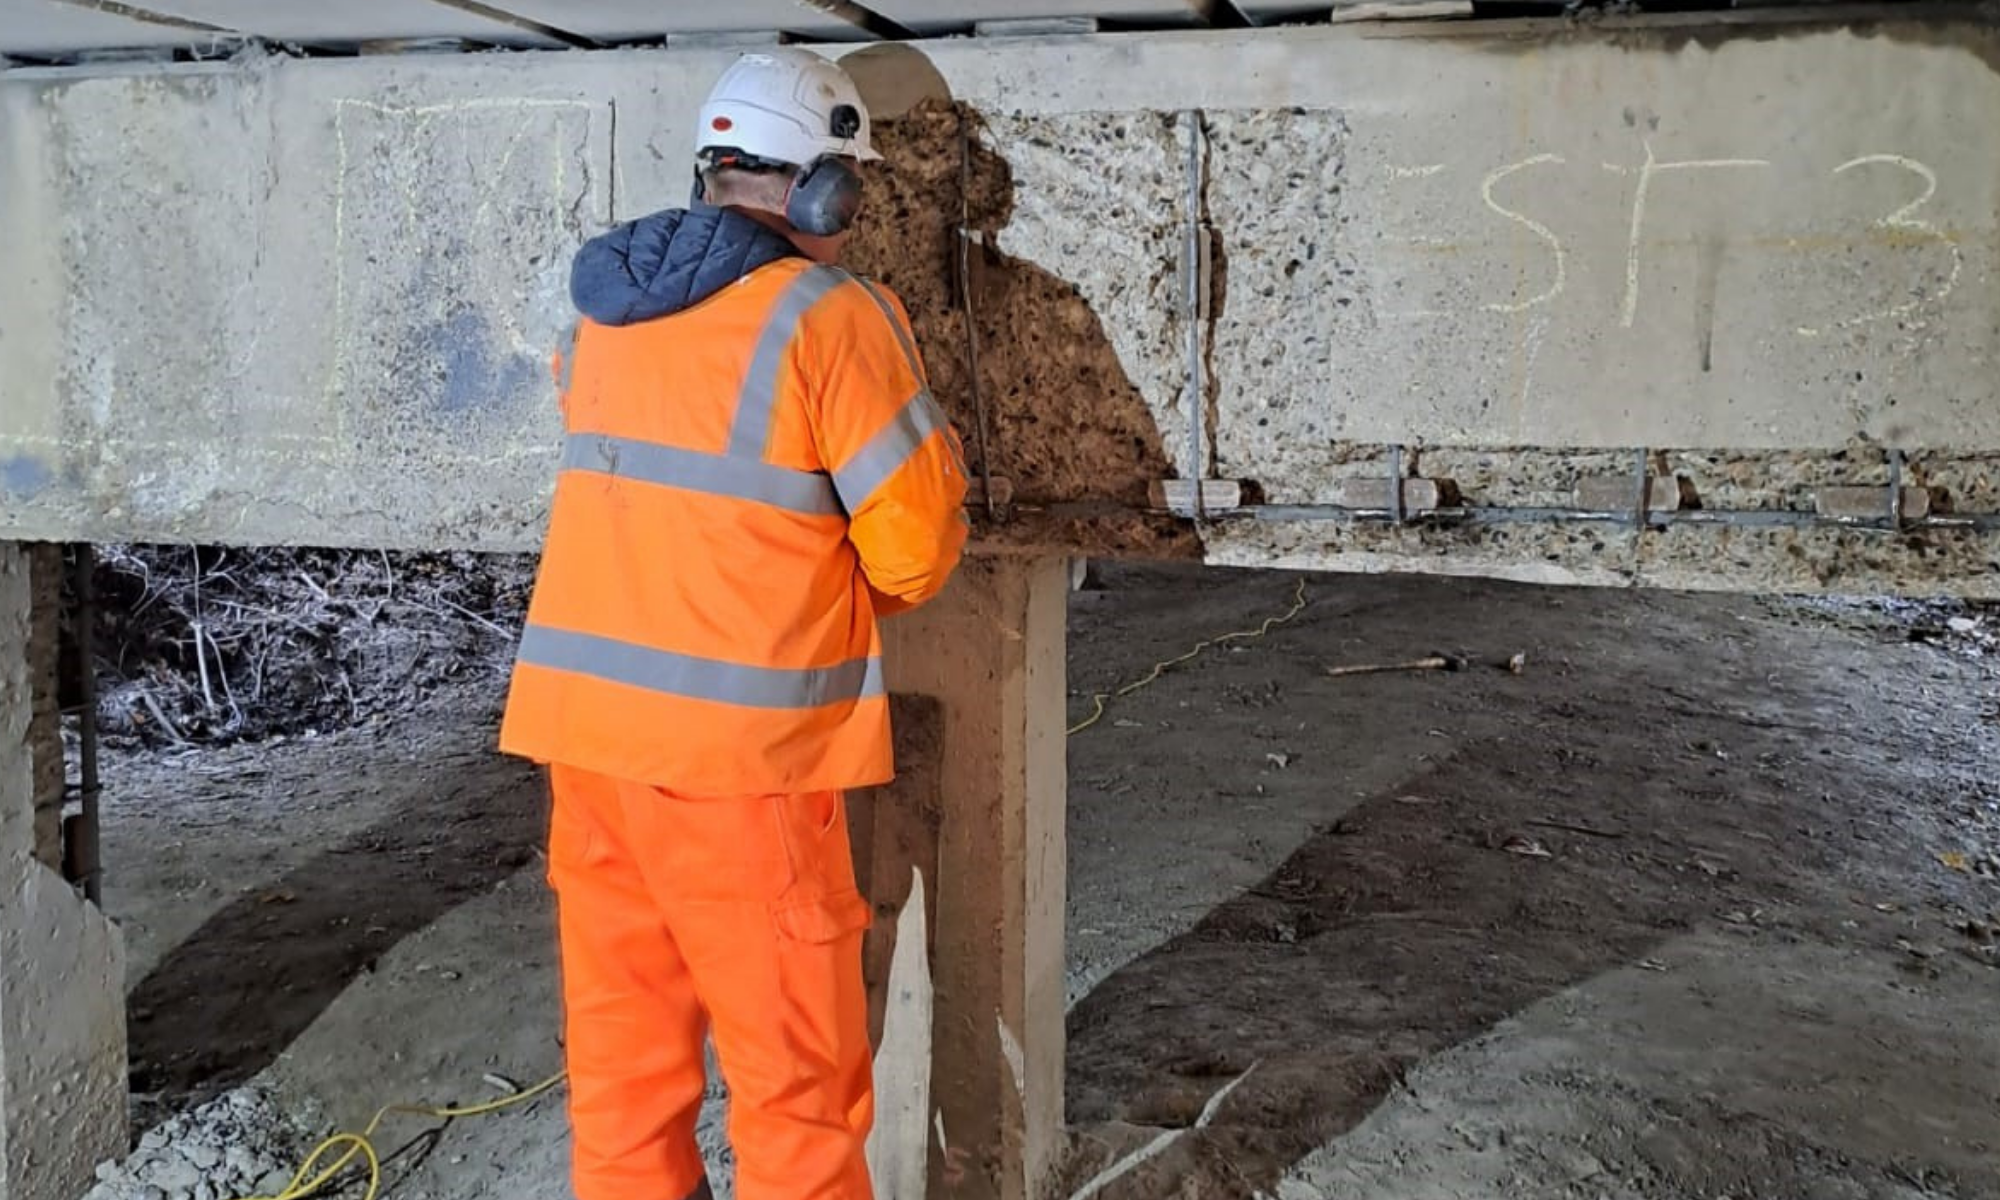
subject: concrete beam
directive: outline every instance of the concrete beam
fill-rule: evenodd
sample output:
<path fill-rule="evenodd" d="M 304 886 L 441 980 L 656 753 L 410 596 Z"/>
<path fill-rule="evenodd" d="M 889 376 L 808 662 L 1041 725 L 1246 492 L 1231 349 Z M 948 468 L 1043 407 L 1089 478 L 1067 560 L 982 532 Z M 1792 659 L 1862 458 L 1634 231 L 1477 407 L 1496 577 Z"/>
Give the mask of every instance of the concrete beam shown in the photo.
<path fill-rule="evenodd" d="M 55 695 L 38 687 L 31 664 L 47 657 L 40 643 L 54 640 L 54 620 L 37 620 L 34 575 L 59 570 L 59 555 L 0 542 L 0 898 L 0 1104 L 0 1200 L 72 1200 L 87 1188 L 97 1163 L 125 1155 L 127 1121 L 122 942 L 112 924 L 43 861 L 37 792 L 45 790 L 50 745 L 33 731 L 44 724 Z M 60 742 L 56 743 L 55 779 L 61 779 Z"/>
<path fill-rule="evenodd" d="M 928 1195 L 966 1200 L 1040 1200 L 1059 1161 L 1063 1124 L 1066 746 L 1064 737 L 1067 568 L 1061 560 L 970 560 L 939 601 L 887 625 L 889 684 L 899 700 L 901 776 L 871 799 L 869 828 L 859 848 L 872 897 L 887 908 L 933 896 L 935 921 L 899 921 L 885 911 L 885 925 L 931 931 L 934 998 L 927 1086 L 911 1090 L 905 1078 L 878 1070 L 878 1085 L 893 1098 L 921 1089 L 937 1110 L 901 1127 L 918 1140 L 880 1157 L 927 1163 Z M 879 938 L 872 977 L 885 979 L 891 954 Z M 935 864 L 924 889 L 911 891 L 911 867 Z"/>
<path fill-rule="evenodd" d="M 1987 527 L 1818 528 L 1804 476 L 1873 469 L 1899 450 L 1914 485 L 1950 487 L 1956 512 L 2000 512 L 2000 362 L 2000 127 L 1970 115 L 2000 110 L 2000 32 L 1968 19 L 1882 19 L 1846 26 L 1806 11 L 1764 23 L 1637 19 L 1585 29 L 1516 23 L 1230 32 L 878 46 L 843 51 L 882 115 L 891 158 L 875 211 L 899 215 L 857 245 L 856 261 L 905 293 L 946 404 L 968 428 L 975 418 L 956 295 L 946 283 L 957 249 L 956 119 L 911 104 L 949 100 L 975 125 L 976 302 L 995 472 L 1015 485 L 1017 524 L 983 531 L 989 542 L 1094 553 L 1193 554 L 1232 564 L 1450 571 L 1576 583 L 2000 594 L 2000 537 Z M 0 303 L 0 533 L 22 537 L 531 548 L 538 542 L 558 442 L 546 358 L 567 319 L 567 256 L 598 227 L 685 196 L 690 116 L 728 54 L 690 49 L 0 74 L 0 253 L 29 282 Z M 1684 474 L 1709 509 L 1790 513 L 1747 534 L 1716 518 L 1659 536 L 1602 526 L 1532 525 L 1499 538 L 1473 522 L 1406 530 L 1345 520 L 1340 497 L 1398 448 L 1459 485 L 1468 508 L 1562 509 L 1603 460 L 1646 450 L 1701 468 Z M 1252 484 L 1272 511 L 1171 533 L 1136 517 L 1155 481 L 1200 476 Z"/>

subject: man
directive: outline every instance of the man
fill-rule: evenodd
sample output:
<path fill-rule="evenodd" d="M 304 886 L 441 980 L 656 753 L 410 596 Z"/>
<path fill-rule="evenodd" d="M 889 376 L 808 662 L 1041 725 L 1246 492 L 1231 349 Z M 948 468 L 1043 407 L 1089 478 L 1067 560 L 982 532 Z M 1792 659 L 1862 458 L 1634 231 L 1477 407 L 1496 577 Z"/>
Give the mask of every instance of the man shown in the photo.
<path fill-rule="evenodd" d="M 699 114 L 697 202 L 630 222 L 586 244 L 573 265 L 571 295 L 585 318 L 558 366 L 567 436 L 547 539 L 506 708 L 501 748 L 549 764 L 554 804 L 548 870 L 559 904 L 575 1190 L 580 1200 L 678 1200 L 709 1195 L 693 1133 L 704 1087 L 704 1034 L 712 1034 L 730 1094 L 740 1200 L 865 1200 L 871 1193 L 862 1149 L 872 1116 L 871 1062 L 859 952 L 870 909 L 856 888 L 841 791 L 892 778 L 890 735 L 876 618 L 924 603 L 943 586 L 963 550 L 965 477 L 959 440 L 930 397 L 904 309 L 891 293 L 833 267 L 860 205 L 856 160 L 872 160 L 868 116 L 850 79 L 830 61 L 783 47 L 744 56 L 719 81 Z"/>

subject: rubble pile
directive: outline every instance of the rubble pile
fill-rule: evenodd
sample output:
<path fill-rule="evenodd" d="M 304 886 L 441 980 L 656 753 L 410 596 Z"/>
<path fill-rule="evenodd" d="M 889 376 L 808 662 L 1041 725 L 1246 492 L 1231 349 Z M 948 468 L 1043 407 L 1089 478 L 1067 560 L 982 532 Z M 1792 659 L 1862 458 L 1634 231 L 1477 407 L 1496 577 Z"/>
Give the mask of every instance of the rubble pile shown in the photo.
<path fill-rule="evenodd" d="M 138 1148 L 125 1162 L 101 1164 L 97 1182 L 83 1200 L 236 1200 L 243 1197 L 276 1195 L 284 1190 L 307 1144 L 306 1135 L 286 1118 L 263 1092 L 248 1088 L 231 1091 L 198 1108 L 176 1116 L 143 1135 Z"/>

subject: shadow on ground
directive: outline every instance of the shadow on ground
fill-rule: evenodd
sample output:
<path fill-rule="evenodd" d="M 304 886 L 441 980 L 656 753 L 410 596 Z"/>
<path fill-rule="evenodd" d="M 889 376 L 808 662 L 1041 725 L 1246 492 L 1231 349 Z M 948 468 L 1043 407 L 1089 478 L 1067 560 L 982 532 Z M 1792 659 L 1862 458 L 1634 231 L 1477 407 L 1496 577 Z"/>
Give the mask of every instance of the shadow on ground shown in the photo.
<path fill-rule="evenodd" d="M 1640 678 L 1608 695 L 1566 671 L 1543 674 L 1506 734 L 1472 741 L 1322 827 L 1277 870 L 1178 937 L 1113 973 L 1070 1014 L 1068 1118 L 1076 1132 L 1065 1195 L 1168 1130 L 1187 1132 L 1097 1195 L 1101 1197 L 1252 1197 L 1273 1188 L 1289 1166 L 1359 1124 L 1418 1061 L 1476 1036 L 1544 999 L 1609 970 L 1645 964 L 1660 944 L 1696 927 L 1831 942 L 1893 941 L 1851 896 L 1908 893 L 1910 865 L 1926 861 L 1910 801 L 1910 769 L 1845 732 L 1826 697 L 1809 686 L 1787 696 L 1704 689 L 1702 664 L 1684 661 L 1675 680 Z M 1394 689 L 1406 719 L 1423 720 L 1425 688 L 1441 708 L 1462 704 L 1468 683 L 1386 677 L 1367 686 Z M 1741 708 L 1777 701 L 1785 711 L 1756 717 Z M 1207 1123 L 1202 1112 L 1232 1082 Z"/>
<path fill-rule="evenodd" d="M 137 985 L 128 998 L 133 1092 L 161 1102 L 160 1112 L 205 1099 L 251 1079 L 271 1063 L 353 982 L 399 941 L 528 864 L 545 835 L 546 792 L 532 767 L 498 758 L 474 766 L 438 793 L 424 797 L 386 821 L 333 845 L 271 886 L 246 893 L 207 921 Z"/>

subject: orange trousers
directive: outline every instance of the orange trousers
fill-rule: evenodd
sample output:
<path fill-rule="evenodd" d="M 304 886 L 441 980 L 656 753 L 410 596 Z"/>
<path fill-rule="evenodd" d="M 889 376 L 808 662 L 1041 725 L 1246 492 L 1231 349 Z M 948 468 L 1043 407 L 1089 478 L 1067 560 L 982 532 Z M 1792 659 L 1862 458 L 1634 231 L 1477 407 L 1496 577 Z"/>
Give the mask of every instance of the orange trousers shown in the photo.
<path fill-rule="evenodd" d="M 738 1200 L 872 1200 L 863 1146 L 873 1118 L 871 1060 L 860 949 L 870 910 L 856 888 L 844 802 L 838 793 L 701 800 L 555 765 L 548 876 L 558 898 L 574 1189 L 579 1200 L 683 1200 L 706 1195 L 706 1176 L 694 1135 L 705 1083 L 704 1037 L 711 1034 L 730 1093 L 729 1133 L 736 1159 Z"/>

